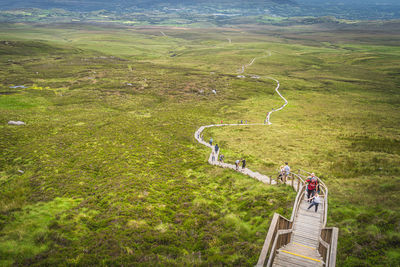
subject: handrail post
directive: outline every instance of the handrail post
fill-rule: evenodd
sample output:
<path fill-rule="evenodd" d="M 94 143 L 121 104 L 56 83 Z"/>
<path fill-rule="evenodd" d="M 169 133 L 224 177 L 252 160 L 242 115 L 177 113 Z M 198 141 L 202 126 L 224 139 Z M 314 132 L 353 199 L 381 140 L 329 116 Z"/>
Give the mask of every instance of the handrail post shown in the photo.
<path fill-rule="evenodd" d="M 330 249 L 330 254 L 328 267 L 335 267 L 336 263 L 337 244 L 338 236 L 338 229 L 337 227 L 333 227 L 332 230 L 331 242 Z"/>
<path fill-rule="evenodd" d="M 291 185 L 293 189 L 294 187 L 294 176 L 295 175 L 291 174 Z"/>
<path fill-rule="evenodd" d="M 256 266 L 264 266 L 266 258 L 267 257 L 271 242 L 272 239 L 274 235 L 277 231 L 279 218 L 280 215 L 278 213 L 274 213 L 265 241 L 260 255 L 259 258 L 258 262 Z"/>

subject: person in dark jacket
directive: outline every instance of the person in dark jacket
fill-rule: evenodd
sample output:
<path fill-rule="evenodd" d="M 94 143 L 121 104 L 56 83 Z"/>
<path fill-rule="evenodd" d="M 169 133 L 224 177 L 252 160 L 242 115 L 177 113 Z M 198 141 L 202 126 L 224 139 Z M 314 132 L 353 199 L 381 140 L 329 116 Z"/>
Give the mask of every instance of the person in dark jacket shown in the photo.
<path fill-rule="evenodd" d="M 311 202 L 311 198 L 315 195 L 317 187 L 318 187 L 318 180 L 314 173 L 312 173 L 311 176 L 307 177 L 307 180 L 305 181 L 308 185 L 307 186 L 307 194 L 308 202 Z"/>
<path fill-rule="evenodd" d="M 245 169 L 246 165 L 246 160 L 244 159 L 242 159 L 242 169 Z"/>

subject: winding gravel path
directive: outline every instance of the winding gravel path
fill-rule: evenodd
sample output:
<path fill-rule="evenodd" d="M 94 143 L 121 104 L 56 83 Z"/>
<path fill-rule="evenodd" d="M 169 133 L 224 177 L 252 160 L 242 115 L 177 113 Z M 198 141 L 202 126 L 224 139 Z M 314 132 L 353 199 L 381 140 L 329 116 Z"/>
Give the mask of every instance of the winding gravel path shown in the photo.
<path fill-rule="evenodd" d="M 211 149 L 210 155 L 208 161 L 212 165 L 216 165 L 224 168 L 228 168 L 236 170 L 236 165 L 227 163 L 222 163 L 218 161 L 219 155 L 219 151 L 215 153 L 215 147 L 211 145 L 202 139 L 202 132 L 207 128 L 215 127 L 234 126 L 243 126 L 266 125 L 266 124 L 270 125 L 270 117 L 273 112 L 279 111 L 283 109 L 288 103 L 288 102 L 281 94 L 278 89 L 279 89 L 280 85 L 279 81 L 273 78 L 269 77 L 264 77 L 272 80 L 277 83 L 275 90 L 279 96 L 283 99 L 285 103 L 277 109 L 273 109 L 268 113 L 264 123 L 240 124 L 215 124 L 202 126 L 195 132 L 194 136 L 197 141 L 201 144 L 205 145 Z M 255 172 L 247 168 L 239 168 L 240 172 L 258 180 L 264 183 L 273 184 L 278 183 L 270 177 L 266 175 L 262 174 L 258 172 Z M 250 67 L 256 60 L 258 58 L 253 58 L 249 64 L 243 65 L 239 72 L 240 73 L 244 73 L 246 68 Z M 268 55 L 263 57 L 271 56 L 271 52 L 268 52 Z M 214 154 L 214 160 L 213 160 L 213 152 Z"/>

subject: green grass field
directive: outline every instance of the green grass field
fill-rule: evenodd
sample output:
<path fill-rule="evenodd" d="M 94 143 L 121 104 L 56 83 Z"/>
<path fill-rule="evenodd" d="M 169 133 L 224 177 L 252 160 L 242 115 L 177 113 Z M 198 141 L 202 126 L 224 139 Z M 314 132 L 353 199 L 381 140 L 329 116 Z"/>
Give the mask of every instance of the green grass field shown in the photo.
<path fill-rule="evenodd" d="M 325 182 L 330 190 L 328 225 L 340 228 L 337 266 L 400 266 L 400 193 L 400 111 L 400 55 L 398 26 L 388 25 L 358 25 L 334 28 L 330 24 L 280 27 L 243 25 L 239 28 L 201 29 L 169 27 L 129 27 L 89 24 L 31 25 L 19 24 L 0 24 L 0 167 L 0 265 L 137 265 L 141 266 L 158 265 L 229 265 L 252 266 L 256 263 L 274 211 L 289 217 L 295 193 L 286 186 L 269 186 L 235 172 L 208 165 L 206 161 L 209 151 L 194 140 L 193 133 L 202 125 L 220 122 L 262 122 L 267 111 L 282 104 L 282 100 L 274 93 L 275 83 L 266 77 L 273 77 L 281 82 L 281 92 L 290 102 L 285 109 L 272 115 L 270 126 L 210 129 L 204 133 L 206 139 L 213 135 L 229 162 L 245 156 L 249 168 L 273 176 L 285 160 L 295 169 L 314 170 Z M 244 74 L 260 75 L 261 79 L 237 78 L 237 70 L 256 56 L 258 60 Z M 8 120 L 22 120 L 27 126 L 8 126 Z M 23 84 L 27 89 L 9 87 Z"/>

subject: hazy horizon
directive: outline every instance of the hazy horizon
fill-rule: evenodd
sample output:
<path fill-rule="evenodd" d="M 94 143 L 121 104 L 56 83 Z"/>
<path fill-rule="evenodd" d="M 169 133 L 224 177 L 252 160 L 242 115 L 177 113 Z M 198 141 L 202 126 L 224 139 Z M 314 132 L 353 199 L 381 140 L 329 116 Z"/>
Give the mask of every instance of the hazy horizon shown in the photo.
<path fill-rule="evenodd" d="M 41 1 L 17 0 L 2 0 L 0 10 L 5 11 L 10 10 L 36 8 L 41 9 L 63 9 L 67 11 L 80 12 L 91 12 L 101 10 L 123 13 L 140 11 L 143 12 L 152 12 L 156 11 L 169 12 L 182 12 L 202 14 L 211 14 L 221 12 L 228 14 L 234 14 L 243 16 L 254 15 L 268 15 L 284 17 L 309 16 L 319 17 L 322 16 L 333 16 L 337 18 L 369 20 L 390 19 L 400 19 L 400 1 L 390 0 L 354 0 L 346 1 L 326 0 L 322 1 L 318 0 L 254 0 L 243 2 L 235 0 L 230 1 L 224 0 L 217 1 L 205 0 L 196 1 L 192 0 L 170 0 L 166 1 L 156 0 L 136 0 L 130 1 L 118 0 L 114 1 L 96 0 L 85 0 L 81 1 L 75 0 L 62 1 L 52 0 Z"/>

